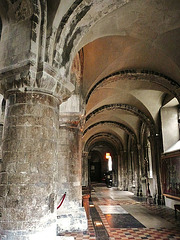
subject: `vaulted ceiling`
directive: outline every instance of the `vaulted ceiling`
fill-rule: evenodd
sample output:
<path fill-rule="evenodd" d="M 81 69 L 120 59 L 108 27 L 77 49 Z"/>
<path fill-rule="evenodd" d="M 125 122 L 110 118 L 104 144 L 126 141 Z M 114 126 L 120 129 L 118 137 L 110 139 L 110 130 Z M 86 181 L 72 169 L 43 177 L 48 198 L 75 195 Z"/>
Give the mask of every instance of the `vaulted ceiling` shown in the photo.
<path fill-rule="evenodd" d="M 119 138 L 123 146 L 125 147 L 127 136 L 134 135 L 138 141 L 141 122 L 146 123 L 149 129 L 154 128 L 154 133 L 159 133 L 160 129 L 160 122 L 159 111 L 163 105 L 175 97 L 179 98 L 180 72 L 180 1 L 176 0 L 171 1 L 161 0 L 157 1 L 139 0 L 134 0 L 108 14 L 96 23 L 83 38 L 79 45 L 79 49 L 83 50 L 84 57 L 83 80 L 83 95 L 86 101 L 86 122 L 84 136 L 84 142 L 101 132 L 106 133 Z M 109 141 L 103 133 L 100 140 L 100 133 L 96 141 L 105 140 Z"/>

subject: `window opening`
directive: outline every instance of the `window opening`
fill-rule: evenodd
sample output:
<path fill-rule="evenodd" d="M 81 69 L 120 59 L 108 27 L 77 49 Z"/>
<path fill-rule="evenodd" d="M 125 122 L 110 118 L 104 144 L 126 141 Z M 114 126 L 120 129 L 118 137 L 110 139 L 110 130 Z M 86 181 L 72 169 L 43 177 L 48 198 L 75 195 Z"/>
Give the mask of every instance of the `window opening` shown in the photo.
<path fill-rule="evenodd" d="M 106 159 L 108 159 L 108 171 L 112 171 L 112 158 L 110 154 L 111 153 L 106 153 Z"/>
<path fill-rule="evenodd" d="M 151 144 L 149 140 L 148 139 L 147 146 L 148 150 L 147 148 L 148 152 L 148 164 L 149 162 L 148 169 L 148 176 L 149 178 L 153 178 L 153 174 L 152 163 L 152 157 L 151 148 Z"/>

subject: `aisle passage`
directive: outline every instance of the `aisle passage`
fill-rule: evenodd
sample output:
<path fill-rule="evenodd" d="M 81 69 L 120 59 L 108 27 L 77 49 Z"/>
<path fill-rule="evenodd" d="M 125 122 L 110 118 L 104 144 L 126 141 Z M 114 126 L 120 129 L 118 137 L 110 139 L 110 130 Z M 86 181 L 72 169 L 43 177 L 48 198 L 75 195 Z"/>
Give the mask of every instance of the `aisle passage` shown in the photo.
<path fill-rule="evenodd" d="M 108 239 L 113 240 L 124 240 L 133 239 L 138 240 L 142 239 L 157 240 L 168 240 L 180 239 L 180 217 L 176 220 L 174 216 L 174 210 L 164 206 L 150 205 L 141 199 L 136 197 L 131 193 L 127 191 L 120 191 L 115 188 L 108 188 L 101 184 L 98 186 L 94 186 L 91 196 L 91 205 L 90 212 L 91 216 L 89 222 L 89 228 L 87 232 L 81 233 L 70 233 L 64 236 L 73 236 L 75 240 L 90 239 L 104 240 Z"/>

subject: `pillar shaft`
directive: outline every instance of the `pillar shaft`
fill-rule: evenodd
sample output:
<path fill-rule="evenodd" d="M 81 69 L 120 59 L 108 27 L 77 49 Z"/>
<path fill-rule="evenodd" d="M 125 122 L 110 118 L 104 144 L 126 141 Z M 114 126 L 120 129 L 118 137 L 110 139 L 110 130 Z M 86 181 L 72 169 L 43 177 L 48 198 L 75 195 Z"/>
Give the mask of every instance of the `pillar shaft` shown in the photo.
<path fill-rule="evenodd" d="M 88 152 L 84 153 L 83 152 L 82 159 L 82 186 L 87 186 L 89 185 L 89 181 L 88 180 L 89 176 L 87 175 L 89 175 L 88 170 Z"/>
<path fill-rule="evenodd" d="M 82 205 L 82 184 L 81 186 L 82 178 L 82 170 L 81 155 L 82 157 L 81 140 L 82 134 L 78 127 L 75 123 L 75 121 L 71 121 L 71 125 L 67 117 L 66 122 L 65 122 L 60 126 L 59 131 L 58 157 L 58 196 L 59 202 L 64 192 L 66 192 L 66 198 L 62 206 L 58 210 L 58 233 L 76 231 L 82 231 L 87 230 L 87 221 L 85 211 Z"/>
<path fill-rule="evenodd" d="M 1 223 L 2 233 L 8 240 L 31 239 L 30 236 L 37 236 L 41 237 L 41 233 L 47 236 L 51 229 L 51 240 L 56 233 L 56 185 L 57 153 L 58 118 L 58 100 L 52 96 L 40 93 L 23 93 L 17 92 L 9 95 L 6 106 L 3 140 L 2 150 L 3 160 L 2 164 L 1 181 L 0 185 L 3 204 L 2 215 L 0 219 Z"/>

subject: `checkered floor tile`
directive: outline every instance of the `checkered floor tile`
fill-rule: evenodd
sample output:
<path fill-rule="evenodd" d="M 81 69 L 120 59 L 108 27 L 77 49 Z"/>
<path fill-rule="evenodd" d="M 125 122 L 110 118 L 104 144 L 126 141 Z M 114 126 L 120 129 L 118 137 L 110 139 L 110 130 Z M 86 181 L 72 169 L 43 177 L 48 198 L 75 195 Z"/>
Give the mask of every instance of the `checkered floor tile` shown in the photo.
<path fill-rule="evenodd" d="M 108 190 L 112 193 L 113 189 L 110 190 L 106 188 L 102 188 L 95 189 L 96 190 L 92 194 L 92 200 L 98 212 L 103 224 L 104 225 L 109 236 L 109 240 L 131 240 L 129 239 L 140 240 L 144 239 L 153 240 L 180 240 L 180 216 L 177 221 L 174 216 L 174 210 L 164 206 L 150 205 L 144 202 L 139 202 L 129 198 L 129 199 L 125 200 L 120 198 L 113 199 L 107 195 Z M 164 218 L 165 219 L 173 224 L 173 228 L 170 229 L 164 228 L 111 228 L 107 220 L 106 215 L 103 211 L 108 205 L 117 207 L 123 205 L 130 205 L 136 208 L 136 204 L 142 205 L 143 207 L 147 208 L 148 211 L 152 211 L 154 215 L 156 214 L 162 218 L 162 222 Z M 88 231 L 83 233 L 67 233 L 63 236 L 73 236 L 75 240 L 91 240 L 96 239 L 96 234 L 93 225 L 93 220 L 91 217 L 88 222 Z M 96 193 L 99 189 L 101 189 L 100 195 Z M 98 237 L 98 240 L 102 239 Z"/>

